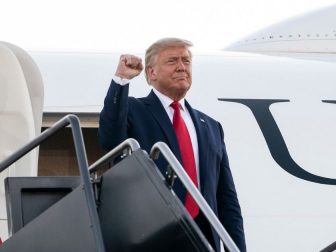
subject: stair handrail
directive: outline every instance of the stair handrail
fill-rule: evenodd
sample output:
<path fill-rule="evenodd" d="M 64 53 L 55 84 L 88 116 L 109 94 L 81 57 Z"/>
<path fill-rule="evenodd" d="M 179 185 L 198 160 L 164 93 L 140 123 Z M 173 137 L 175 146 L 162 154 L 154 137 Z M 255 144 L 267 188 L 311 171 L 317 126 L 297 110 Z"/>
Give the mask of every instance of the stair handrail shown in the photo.
<path fill-rule="evenodd" d="M 23 156 L 45 141 L 50 137 L 70 124 L 71 128 L 76 155 L 79 168 L 84 191 L 86 196 L 88 211 L 90 218 L 93 221 L 92 226 L 94 238 L 96 242 L 98 252 L 105 252 L 105 251 L 102 233 L 100 227 L 98 215 L 95 203 L 93 191 L 91 185 L 88 167 L 88 163 L 85 148 L 84 142 L 80 125 L 80 119 L 75 115 L 69 114 L 62 118 L 58 121 L 52 126 L 44 131 L 39 135 L 13 153 L 5 159 L 0 162 L 0 172 L 6 169 L 12 164 L 18 160 Z"/>

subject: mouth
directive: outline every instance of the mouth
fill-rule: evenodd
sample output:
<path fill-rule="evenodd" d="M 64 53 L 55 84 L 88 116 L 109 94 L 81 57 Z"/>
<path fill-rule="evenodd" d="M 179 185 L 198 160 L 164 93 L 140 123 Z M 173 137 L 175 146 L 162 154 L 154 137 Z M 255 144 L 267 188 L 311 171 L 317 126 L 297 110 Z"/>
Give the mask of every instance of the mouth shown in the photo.
<path fill-rule="evenodd" d="M 175 76 L 174 79 L 177 80 L 185 80 L 189 77 L 185 75 L 178 75 L 180 76 Z"/>

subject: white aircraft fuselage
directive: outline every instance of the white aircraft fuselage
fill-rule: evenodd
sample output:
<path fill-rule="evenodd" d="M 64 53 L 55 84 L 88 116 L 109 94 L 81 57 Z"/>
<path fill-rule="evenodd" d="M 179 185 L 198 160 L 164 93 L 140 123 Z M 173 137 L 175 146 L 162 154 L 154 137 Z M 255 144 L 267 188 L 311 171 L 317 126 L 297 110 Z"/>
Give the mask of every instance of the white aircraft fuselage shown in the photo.
<path fill-rule="evenodd" d="M 248 251 L 319 251 L 336 240 L 336 205 L 333 200 L 336 189 L 336 158 L 334 153 L 336 148 L 336 59 L 335 55 L 336 35 L 335 28 L 330 26 L 328 22 L 335 21 L 335 6 L 297 19 L 281 25 L 272 27 L 251 36 L 223 51 L 208 53 L 195 53 L 193 60 L 193 81 L 191 89 L 186 98 L 193 107 L 208 114 L 220 122 L 224 129 L 224 138 L 237 191 L 243 214 Z M 49 127 L 52 122 L 63 115 L 70 113 L 82 115 L 83 128 L 97 129 L 99 112 L 102 108 L 104 98 L 113 75 L 120 55 L 116 53 L 52 52 L 31 52 L 41 71 L 45 86 L 44 127 Z M 131 81 L 129 95 L 139 97 L 146 96 L 151 88 L 146 82 L 143 74 Z"/>

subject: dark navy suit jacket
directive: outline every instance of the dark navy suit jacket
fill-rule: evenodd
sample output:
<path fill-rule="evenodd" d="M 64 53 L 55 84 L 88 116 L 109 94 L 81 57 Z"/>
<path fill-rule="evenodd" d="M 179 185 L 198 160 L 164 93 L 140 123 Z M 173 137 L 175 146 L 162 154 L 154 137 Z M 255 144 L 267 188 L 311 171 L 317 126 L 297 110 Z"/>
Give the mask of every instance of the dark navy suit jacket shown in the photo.
<path fill-rule="evenodd" d="M 105 149 L 110 150 L 128 138 L 133 138 L 137 140 L 142 148 L 149 153 L 152 146 L 158 141 L 162 141 L 168 144 L 172 151 L 181 163 L 181 156 L 176 136 L 171 122 L 165 110 L 160 101 L 153 91 L 146 97 L 140 98 L 128 97 L 129 84 L 122 86 L 117 84 L 112 81 L 104 102 L 104 106 L 100 116 L 100 124 L 98 134 L 100 143 Z M 189 111 L 196 130 L 199 149 L 200 189 L 203 196 L 215 213 L 241 251 L 246 251 L 242 216 L 230 168 L 223 138 L 223 131 L 220 123 L 214 120 L 205 114 L 194 109 L 186 102 L 186 106 Z M 184 202 L 186 191 L 180 182 L 176 181 L 173 188 L 178 197 Z M 159 160 L 157 165 L 163 174 L 166 170 L 166 166 L 163 159 Z M 216 232 L 212 231 L 216 245 L 216 250 L 219 251 L 219 238 Z"/>

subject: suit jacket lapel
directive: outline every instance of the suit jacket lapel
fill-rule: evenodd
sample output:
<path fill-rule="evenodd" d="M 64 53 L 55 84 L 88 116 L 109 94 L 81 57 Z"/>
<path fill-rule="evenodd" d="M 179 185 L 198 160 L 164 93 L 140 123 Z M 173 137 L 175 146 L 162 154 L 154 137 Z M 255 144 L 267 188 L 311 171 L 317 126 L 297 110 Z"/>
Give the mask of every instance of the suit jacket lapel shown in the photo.
<path fill-rule="evenodd" d="M 208 157 L 207 159 L 209 148 L 208 143 L 208 126 L 201 114 L 192 108 L 186 100 L 186 106 L 190 114 L 195 127 L 197 136 L 199 153 L 199 169 L 200 177 L 201 191 L 203 195 L 205 177 L 206 179 L 206 173 L 207 165 Z"/>
<path fill-rule="evenodd" d="M 172 151 L 179 161 L 181 162 L 181 154 L 180 154 L 178 142 L 171 122 L 163 106 L 158 98 L 152 90 L 149 95 L 145 98 L 144 99 L 144 103 L 148 106 L 148 110 L 149 109 L 160 126 L 166 137 L 169 145 Z"/>
<path fill-rule="evenodd" d="M 172 151 L 181 164 L 182 162 L 181 154 L 180 152 L 178 143 L 172 124 L 165 110 L 160 101 L 152 90 L 149 95 L 144 99 L 144 103 L 148 106 L 149 111 L 153 114 L 153 116 L 157 122 L 159 124 L 167 139 L 167 142 Z M 201 190 L 203 195 L 204 185 L 203 187 L 206 177 L 206 171 L 207 167 L 208 155 L 208 126 L 205 121 L 199 113 L 191 107 L 186 100 L 186 106 L 190 114 L 195 127 L 198 140 L 199 158 L 199 167 Z"/>

